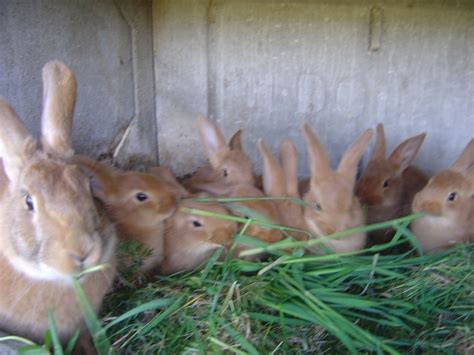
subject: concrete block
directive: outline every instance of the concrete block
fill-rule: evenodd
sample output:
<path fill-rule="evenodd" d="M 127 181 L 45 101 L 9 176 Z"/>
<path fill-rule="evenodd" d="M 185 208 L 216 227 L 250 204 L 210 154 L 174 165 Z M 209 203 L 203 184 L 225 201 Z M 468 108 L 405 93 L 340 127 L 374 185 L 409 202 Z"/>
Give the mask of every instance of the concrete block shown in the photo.
<path fill-rule="evenodd" d="M 0 94 L 8 99 L 35 135 L 39 135 L 42 97 L 41 68 L 50 59 L 61 59 L 76 73 L 78 84 L 78 97 L 73 129 L 73 141 L 76 151 L 96 156 L 114 149 L 111 145 L 114 140 L 134 119 L 138 123 L 121 145 L 121 151 L 128 156 L 137 155 L 156 158 L 156 132 L 155 128 L 151 39 L 151 1 L 141 0 L 67 1 L 56 0 L 38 1 L 33 0 L 17 1 L 0 0 Z"/>
<path fill-rule="evenodd" d="M 220 125 L 228 137 L 238 128 L 244 128 L 244 145 L 260 170 L 261 164 L 255 145 L 257 139 L 263 136 L 274 150 L 281 139 L 287 137 L 295 140 L 301 155 L 300 175 L 307 174 L 306 152 L 299 129 L 303 120 L 311 123 L 330 152 L 331 160 L 336 163 L 347 146 L 362 130 L 380 121 L 385 122 L 389 148 L 408 136 L 427 130 L 428 137 L 417 161 L 430 172 L 438 170 L 452 162 L 472 135 L 474 118 L 474 3 L 468 0 L 402 1 L 382 0 L 286 0 L 264 1 L 236 0 L 146 0 L 18 1 L 0 0 L 0 94 L 10 101 L 34 134 L 38 135 L 41 109 L 41 66 L 52 58 L 62 59 L 76 72 L 78 79 L 78 99 L 73 132 L 73 142 L 78 152 L 98 155 L 112 152 L 117 161 L 124 164 L 132 158 L 154 163 L 158 155 L 161 163 L 171 165 L 178 174 L 191 172 L 205 161 L 197 136 L 195 118 L 200 114 L 208 115 Z"/>
<path fill-rule="evenodd" d="M 423 131 L 428 131 L 428 137 L 419 155 L 418 163 L 431 173 L 450 164 L 473 135 L 474 127 L 474 3 L 467 1 L 322 1 L 288 0 L 266 1 L 236 0 L 194 1 L 178 0 L 154 0 L 154 35 L 157 117 L 160 162 L 172 165 L 179 174 L 190 172 L 205 160 L 198 142 L 195 121 L 197 114 L 206 114 L 218 123 L 228 138 L 238 128 L 244 128 L 244 146 L 260 168 L 261 164 L 255 143 L 262 136 L 275 151 L 280 139 L 291 138 L 296 142 L 301 156 L 300 175 L 308 174 L 306 149 L 300 133 L 300 125 L 305 121 L 310 122 L 326 147 L 335 165 L 346 148 L 366 127 L 374 127 L 379 122 L 385 122 L 389 150 L 405 138 Z"/>

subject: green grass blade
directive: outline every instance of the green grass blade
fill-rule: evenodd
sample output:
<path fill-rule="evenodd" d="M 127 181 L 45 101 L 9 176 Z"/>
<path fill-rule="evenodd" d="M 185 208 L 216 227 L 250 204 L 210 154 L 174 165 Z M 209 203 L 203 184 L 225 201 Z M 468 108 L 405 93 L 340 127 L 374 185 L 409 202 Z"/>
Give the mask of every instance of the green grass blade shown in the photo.
<path fill-rule="evenodd" d="M 99 355 L 107 355 L 110 353 L 111 347 L 110 343 L 106 335 L 105 331 L 102 327 L 101 323 L 98 319 L 96 314 L 89 302 L 87 296 L 84 291 L 78 279 L 74 278 L 73 281 L 73 287 L 81 309 L 83 313 L 86 323 L 87 327 L 90 332 L 97 351 Z"/>
<path fill-rule="evenodd" d="M 229 325 L 226 324 L 222 321 L 220 322 L 223 327 L 231 336 L 243 349 L 247 351 L 248 354 L 256 355 L 259 354 L 259 353 L 255 347 L 248 341 L 238 332 Z"/>
<path fill-rule="evenodd" d="M 57 331 L 56 323 L 54 319 L 53 313 L 51 309 L 49 309 L 48 312 L 48 322 L 50 333 L 51 331 L 51 335 L 53 346 L 54 354 L 57 355 L 63 355 L 63 350 Z"/>
<path fill-rule="evenodd" d="M 80 331 L 78 330 L 77 330 L 68 342 L 65 352 L 67 355 L 72 354 L 75 346 L 80 335 Z"/>
<path fill-rule="evenodd" d="M 154 300 L 141 305 L 123 314 L 112 321 L 102 328 L 105 332 L 110 328 L 128 319 L 136 316 L 144 312 L 152 310 L 166 307 L 173 303 L 173 299 L 162 299 L 158 300 Z"/>

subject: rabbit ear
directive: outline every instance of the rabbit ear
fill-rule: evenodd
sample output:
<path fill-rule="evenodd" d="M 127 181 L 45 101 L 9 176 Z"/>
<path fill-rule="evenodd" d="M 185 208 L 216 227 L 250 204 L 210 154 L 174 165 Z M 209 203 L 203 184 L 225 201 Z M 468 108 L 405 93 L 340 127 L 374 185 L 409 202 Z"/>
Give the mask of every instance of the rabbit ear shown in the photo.
<path fill-rule="evenodd" d="M 31 137 L 22 121 L 8 103 L 0 96 L 0 157 L 3 161 L 4 170 L 7 176 L 10 181 L 16 181 L 19 176 L 20 171 L 37 150 L 37 143 L 35 139 Z"/>
<path fill-rule="evenodd" d="M 474 165 L 467 170 L 467 171 L 466 175 L 468 179 L 471 183 L 472 188 L 472 192 L 474 195 Z"/>
<path fill-rule="evenodd" d="M 263 188 L 266 195 L 273 196 L 281 196 L 285 195 L 285 181 L 283 171 L 279 163 L 272 154 L 270 150 L 263 140 L 259 138 L 257 145 L 263 160 Z"/>
<path fill-rule="evenodd" d="M 177 181 L 175 177 L 172 173 L 169 168 L 162 166 L 158 167 L 154 167 L 150 169 L 150 173 L 152 174 L 162 181 L 169 185 L 178 196 L 182 198 L 188 196 L 189 192 Z"/>
<path fill-rule="evenodd" d="M 398 167 L 398 173 L 401 173 L 412 163 L 416 156 L 426 136 L 426 132 L 416 136 L 408 139 L 397 146 L 391 154 L 389 160 Z"/>
<path fill-rule="evenodd" d="M 309 125 L 306 122 L 303 126 L 303 134 L 306 141 L 308 151 L 309 155 L 309 162 L 311 175 L 311 179 L 313 179 L 317 176 L 321 176 L 328 175 L 331 171 L 329 160 L 327 154 L 325 150 L 314 133 Z"/>
<path fill-rule="evenodd" d="M 382 123 L 379 123 L 376 128 L 376 139 L 374 149 L 370 158 L 370 160 L 381 159 L 385 158 L 386 145 L 386 141 L 384 131 L 384 127 Z"/>
<path fill-rule="evenodd" d="M 285 175 L 286 191 L 286 195 L 294 197 L 299 197 L 298 188 L 298 180 L 297 176 L 298 164 L 298 154 L 295 146 L 291 140 L 285 138 L 280 144 L 279 151 L 280 149 L 280 158 L 284 175 Z"/>
<path fill-rule="evenodd" d="M 451 167 L 451 169 L 461 172 L 463 172 L 467 171 L 470 167 L 474 165 L 474 138 L 470 140 L 470 141 L 464 149 L 460 156 L 459 157 L 454 163 Z"/>
<path fill-rule="evenodd" d="M 71 142 L 71 129 L 76 97 L 76 79 L 72 71 L 62 62 L 55 60 L 45 64 L 42 71 L 43 83 L 43 102 L 42 125 L 42 142 L 43 150 L 51 154 L 64 158 L 70 158 L 74 153 Z"/>
<path fill-rule="evenodd" d="M 216 181 L 212 182 L 207 182 L 197 183 L 192 186 L 196 190 L 210 194 L 216 196 L 227 196 L 230 192 L 232 190 L 232 186 L 227 185 L 225 182 L 221 181 Z"/>
<path fill-rule="evenodd" d="M 77 165 L 88 173 L 92 179 L 91 180 L 91 188 L 94 195 L 95 196 L 104 202 L 109 202 L 118 193 L 118 189 L 116 179 L 116 172 L 112 167 L 83 155 L 75 155 L 71 160 L 72 163 Z"/>
<path fill-rule="evenodd" d="M 219 166 L 223 158 L 230 150 L 225 141 L 224 137 L 219 129 L 210 121 L 204 117 L 199 117 L 198 120 L 199 130 L 201 142 L 205 150 L 211 164 L 215 169 Z"/>
<path fill-rule="evenodd" d="M 338 166 L 337 171 L 343 175 L 349 178 L 354 182 L 357 171 L 358 162 L 359 162 L 371 139 L 373 133 L 372 129 L 368 129 L 347 149 L 342 158 Z"/>
<path fill-rule="evenodd" d="M 240 129 L 234 133 L 229 142 L 229 146 L 231 150 L 235 150 L 242 151 L 242 145 L 241 140 L 242 130 Z"/>

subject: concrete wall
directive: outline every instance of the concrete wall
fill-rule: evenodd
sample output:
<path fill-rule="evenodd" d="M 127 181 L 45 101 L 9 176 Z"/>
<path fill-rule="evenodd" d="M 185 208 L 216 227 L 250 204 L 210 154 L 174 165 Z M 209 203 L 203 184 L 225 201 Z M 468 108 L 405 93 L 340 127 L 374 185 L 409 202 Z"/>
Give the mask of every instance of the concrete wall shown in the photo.
<path fill-rule="evenodd" d="M 428 170 L 433 171 L 450 164 L 474 133 L 474 1 L 314 1 L 296 0 L 290 1 L 216 0 L 212 1 L 154 0 L 153 7 L 157 116 L 160 159 L 162 163 L 173 165 L 178 173 L 190 172 L 205 160 L 198 143 L 195 122 L 196 114 L 206 114 L 216 121 L 228 137 L 238 128 L 244 128 L 244 143 L 247 150 L 261 167 L 255 144 L 257 138 L 264 137 L 275 150 L 280 139 L 287 137 L 294 139 L 302 156 L 300 174 L 307 174 L 306 152 L 299 129 L 303 121 L 310 122 L 328 149 L 335 164 L 349 143 L 366 128 L 381 121 L 385 123 L 390 149 L 402 139 L 423 131 L 428 131 L 428 137 L 417 161 Z"/>
<path fill-rule="evenodd" d="M 92 0 L 74 1 L 50 0 L 46 1 L 28 0 L 16 1 L 0 0 L 0 94 L 9 100 L 34 134 L 39 135 L 42 95 L 41 68 L 49 59 L 60 58 L 74 70 L 78 80 L 78 97 L 74 122 L 73 141 L 77 151 L 94 155 L 114 153 L 121 159 L 135 156 L 156 160 L 156 138 L 153 77 L 151 1 L 143 0 L 96 1 Z"/>
<path fill-rule="evenodd" d="M 188 173 L 205 161 L 198 139 L 194 118 L 199 114 L 208 115 L 220 125 L 228 137 L 238 128 L 244 128 L 244 146 L 260 167 L 255 141 L 263 136 L 274 150 L 281 138 L 288 137 L 294 139 L 302 156 L 300 174 L 307 174 L 306 152 L 299 130 L 302 121 L 310 121 L 329 151 L 334 164 L 349 143 L 364 129 L 381 121 L 385 122 L 390 148 L 404 138 L 424 130 L 428 131 L 428 138 L 417 161 L 431 172 L 450 164 L 474 133 L 474 2 L 470 0 L 192 0 L 83 0 L 79 1 L 43 0 L 0 0 L 0 94 L 10 100 L 32 131 L 38 135 L 41 106 L 41 67 L 48 59 L 61 58 L 76 72 L 78 79 L 78 99 L 74 127 L 74 143 L 78 151 L 95 155 L 111 153 L 122 163 L 131 158 L 145 159 L 152 163 L 158 156 L 161 163 L 171 165 L 178 174 Z"/>

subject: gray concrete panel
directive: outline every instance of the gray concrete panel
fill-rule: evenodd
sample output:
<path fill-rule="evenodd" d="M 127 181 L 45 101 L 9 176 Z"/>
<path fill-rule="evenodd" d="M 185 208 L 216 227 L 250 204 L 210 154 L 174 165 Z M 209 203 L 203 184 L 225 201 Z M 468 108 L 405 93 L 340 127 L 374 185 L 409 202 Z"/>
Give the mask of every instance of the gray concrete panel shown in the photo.
<path fill-rule="evenodd" d="M 195 119 L 199 113 L 207 115 L 208 91 L 213 90 L 208 86 L 207 59 L 207 0 L 159 0 L 153 2 L 153 28 L 156 105 L 159 152 L 159 160 L 161 164 L 172 166 L 177 174 L 184 174 L 190 172 L 204 161 L 199 144 L 195 123 Z"/>
<path fill-rule="evenodd" d="M 244 144 L 254 160 L 261 164 L 255 145 L 257 138 L 264 137 L 274 150 L 281 138 L 288 137 L 294 139 L 302 156 L 300 174 L 307 174 L 306 154 L 299 130 L 302 121 L 309 121 L 329 148 L 332 161 L 336 162 L 346 147 L 364 128 L 382 121 L 386 124 L 389 148 L 405 137 L 427 130 L 428 137 L 417 161 L 429 171 L 435 171 L 451 162 L 472 135 L 474 118 L 474 3 L 470 1 L 369 1 L 277 0 L 273 1 L 227 0 L 154 0 L 151 10 L 151 0 L 83 1 L 0 1 L 0 94 L 10 100 L 34 134 L 38 135 L 41 106 L 41 67 L 48 59 L 61 58 L 76 72 L 78 79 L 78 100 L 75 118 L 73 140 L 78 151 L 96 155 L 111 151 L 122 165 L 132 158 L 154 162 L 158 150 L 161 163 L 171 165 L 179 175 L 189 172 L 205 161 L 197 136 L 194 118 L 199 114 L 208 115 L 220 125 L 228 137 L 239 127 L 244 128 Z"/>
<path fill-rule="evenodd" d="M 248 0 L 170 1 L 154 0 L 154 36 L 158 127 L 159 131 L 160 161 L 172 165 L 179 174 L 190 172 L 205 160 L 197 139 L 195 116 L 206 113 L 220 125 L 228 138 L 237 128 L 244 128 L 244 146 L 258 165 L 262 166 L 254 143 L 260 137 L 265 138 L 274 150 L 281 139 L 287 137 L 295 141 L 302 156 L 300 174 L 307 175 L 306 151 L 299 129 L 303 121 L 310 122 L 329 151 L 334 165 L 351 141 L 366 128 L 385 122 L 389 149 L 402 139 L 423 131 L 428 131 L 428 138 L 419 155 L 418 163 L 430 172 L 435 171 L 450 164 L 474 133 L 474 3 L 467 1 L 252 1 Z"/>
<path fill-rule="evenodd" d="M 120 142 L 120 147 L 127 156 L 136 154 L 154 157 L 156 153 L 156 137 L 155 133 L 151 38 L 151 1 L 122 1 L 102 0 L 64 1 L 58 0 L 38 1 L 34 0 L 14 1 L 0 0 L 0 94 L 8 99 L 35 135 L 39 135 L 42 95 L 41 68 L 48 60 L 56 58 L 64 61 L 76 73 L 78 84 L 78 97 L 73 129 L 73 142 L 77 151 L 94 155 L 105 153 L 113 149 L 111 145 Z M 132 122 L 138 122 L 139 129 L 129 129 L 127 138 L 121 135 Z M 138 146 L 129 143 L 129 136 L 142 143 Z"/>

